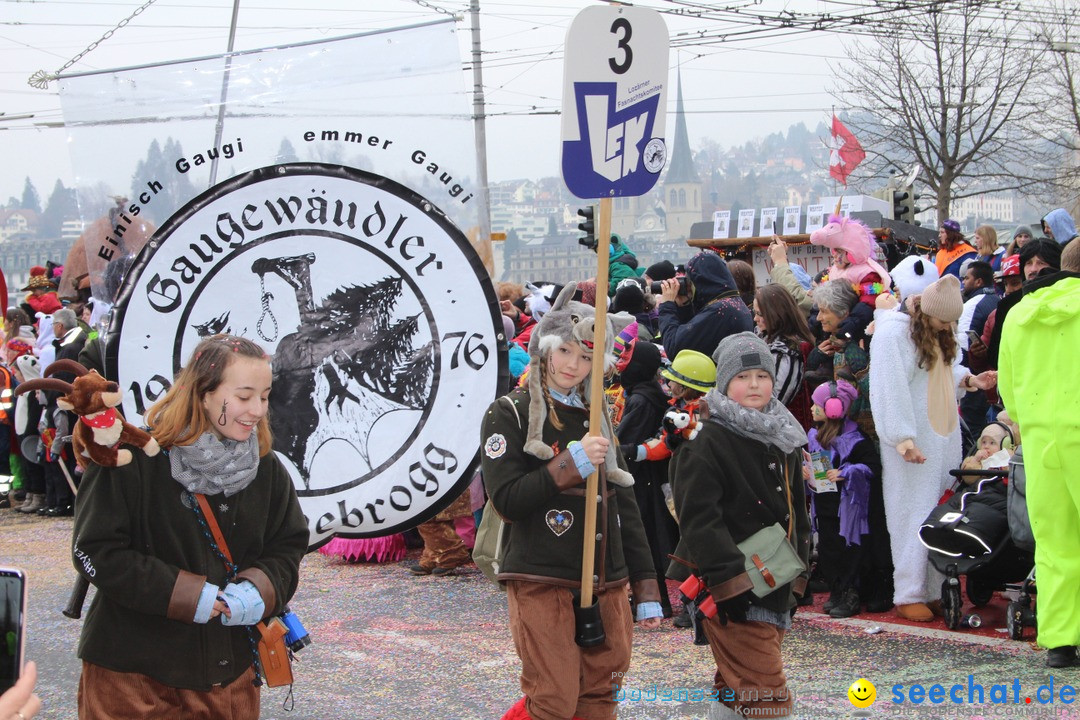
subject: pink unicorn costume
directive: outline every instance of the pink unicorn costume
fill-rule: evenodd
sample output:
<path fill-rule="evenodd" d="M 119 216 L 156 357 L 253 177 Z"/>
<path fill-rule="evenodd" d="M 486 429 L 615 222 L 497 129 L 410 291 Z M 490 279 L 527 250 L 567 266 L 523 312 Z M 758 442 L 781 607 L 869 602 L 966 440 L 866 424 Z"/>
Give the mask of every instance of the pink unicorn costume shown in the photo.
<path fill-rule="evenodd" d="M 860 221 L 837 216 L 830 216 L 828 224 L 813 232 L 810 237 L 811 244 L 846 251 L 850 265 L 844 269 L 833 264 L 827 269 L 828 280 L 846 279 L 856 287 L 861 300 L 873 308 L 876 296 L 890 291 L 891 279 L 886 269 L 874 259 L 876 245 L 871 229 Z"/>

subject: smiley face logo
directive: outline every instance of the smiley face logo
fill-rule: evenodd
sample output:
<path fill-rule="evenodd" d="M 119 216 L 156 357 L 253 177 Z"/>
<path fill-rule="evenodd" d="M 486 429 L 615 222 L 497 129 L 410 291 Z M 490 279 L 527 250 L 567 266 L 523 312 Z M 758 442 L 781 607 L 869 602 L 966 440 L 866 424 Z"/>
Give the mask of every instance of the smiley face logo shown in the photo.
<path fill-rule="evenodd" d="M 864 678 L 860 678 L 851 685 L 848 690 L 848 697 L 853 706 L 860 709 L 868 707 L 873 704 L 876 698 L 876 689 L 874 685 Z"/>

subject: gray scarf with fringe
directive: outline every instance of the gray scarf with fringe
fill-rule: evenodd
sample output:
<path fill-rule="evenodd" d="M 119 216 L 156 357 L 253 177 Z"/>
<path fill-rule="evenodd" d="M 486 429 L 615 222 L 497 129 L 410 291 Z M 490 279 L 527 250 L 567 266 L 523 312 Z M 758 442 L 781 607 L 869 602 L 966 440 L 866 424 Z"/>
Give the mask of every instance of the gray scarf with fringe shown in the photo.
<path fill-rule="evenodd" d="M 253 432 L 247 441 L 237 441 L 219 437 L 212 432 L 206 432 L 193 443 L 185 446 L 174 446 L 168 451 L 173 478 L 192 493 L 210 495 L 221 493 L 231 496 L 245 489 L 255 478 L 260 463 L 258 435 Z"/>
<path fill-rule="evenodd" d="M 760 411 L 743 407 L 714 388 L 707 393 L 705 398 L 709 411 L 709 420 L 729 429 L 739 435 L 768 444 L 774 445 L 786 454 L 807 444 L 808 440 L 806 433 L 787 408 L 774 397 L 765 408 Z"/>

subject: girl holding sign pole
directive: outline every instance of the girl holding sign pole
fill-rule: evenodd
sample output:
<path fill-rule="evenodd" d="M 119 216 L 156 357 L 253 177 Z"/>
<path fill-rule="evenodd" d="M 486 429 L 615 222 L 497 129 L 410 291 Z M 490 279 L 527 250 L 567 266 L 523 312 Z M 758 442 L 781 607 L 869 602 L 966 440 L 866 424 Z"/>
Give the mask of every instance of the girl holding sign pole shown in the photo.
<path fill-rule="evenodd" d="M 482 431 L 482 474 L 493 507 L 507 523 L 498 580 L 507 590 L 512 638 L 522 663 L 521 686 L 525 696 L 504 715 L 504 720 L 613 720 L 617 708 L 612 686 L 620 686 L 630 662 L 632 624 L 635 619 L 648 629 L 659 627 L 662 612 L 654 565 L 633 492 L 633 480 L 617 460 L 609 424 L 605 419 L 601 435 L 590 435 L 587 408 L 595 316 L 593 308 L 570 300 L 577 287 L 570 283 L 540 321 L 530 338 L 528 384 L 493 402 L 485 415 Z M 596 645 L 581 648 L 576 642 L 575 606 L 579 603 L 586 508 L 597 512 L 594 585 L 605 637 Z M 584 494 L 585 479 L 599 467 L 598 497 L 590 503 Z M 609 356 L 617 329 L 609 321 L 603 351 Z M 629 584 L 635 607 L 633 615 L 626 593 Z M 631 320 L 630 316 L 608 316 L 611 321 Z"/>

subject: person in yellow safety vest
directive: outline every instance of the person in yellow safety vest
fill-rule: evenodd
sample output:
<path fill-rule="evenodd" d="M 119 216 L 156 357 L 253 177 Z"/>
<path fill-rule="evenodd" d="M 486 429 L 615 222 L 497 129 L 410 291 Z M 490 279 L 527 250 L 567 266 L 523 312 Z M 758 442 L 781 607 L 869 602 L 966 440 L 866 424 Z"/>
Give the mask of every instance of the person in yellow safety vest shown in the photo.
<path fill-rule="evenodd" d="M 1080 631 L 1080 485 L 1077 474 L 1077 459 L 1080 455 L 1080 372 L 1071 358 L 1080 340 L 1080 240 L 1073 239 L 1061 254 L 1061 272 L 1039 277 L 1024 286 L 1022 299 L 1009 313 L 1004 323 L 999 358 L 999 391 L 1010 417 L 1020 425 L 1027 485 L 1027 508 L 1036 545 L 1035 560 L 1038 588 L 1038 644 L 1048 649 L 1046 663 L 1051 669 L 1076 665 Z"/>

